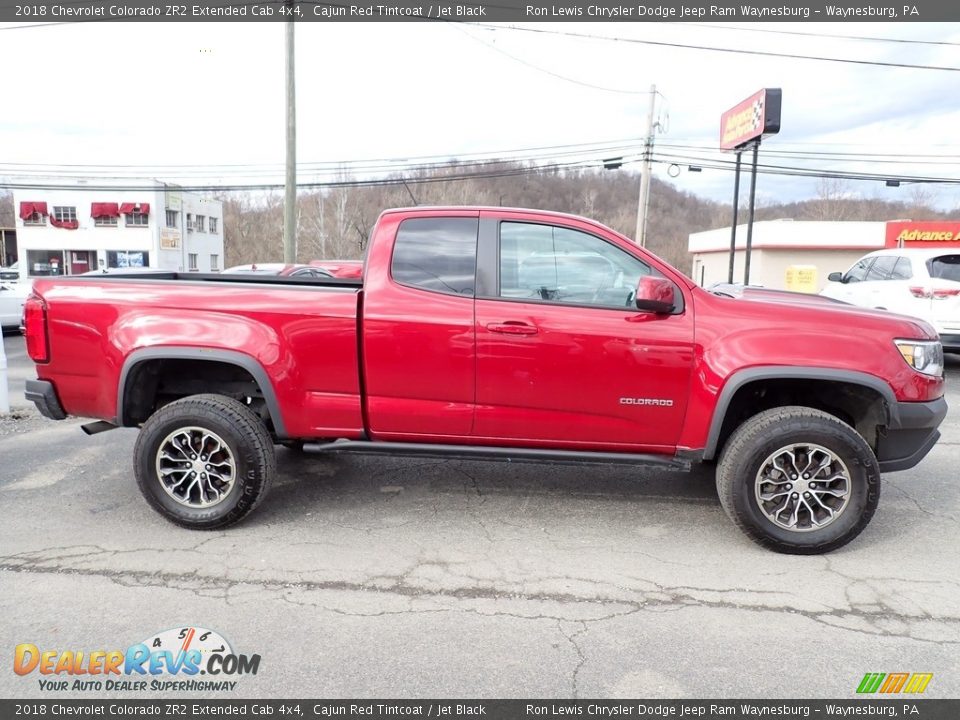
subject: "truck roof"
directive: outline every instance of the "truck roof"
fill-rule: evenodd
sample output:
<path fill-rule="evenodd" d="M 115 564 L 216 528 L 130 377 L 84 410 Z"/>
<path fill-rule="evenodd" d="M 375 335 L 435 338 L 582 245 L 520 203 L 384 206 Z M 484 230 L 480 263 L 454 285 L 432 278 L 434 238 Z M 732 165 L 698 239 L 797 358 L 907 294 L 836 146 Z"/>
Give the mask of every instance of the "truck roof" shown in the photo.
<path fill-rule="evenodd" d="M 557 211 L 551 211 L 540 209 L 513 207 L 472 205 L 454 206 L 417 206 L 392 208 L 382 211 L 383 215 L 396 213 L 411 214 L 426 214 L 445 211 L 450 212 L 460 211 L 465 212 L 501 212 L 520 213 L 548 217 L 572 219 L 580 221 L 596 226 L 604 226 L 600 222 L 583 216 Z"/>

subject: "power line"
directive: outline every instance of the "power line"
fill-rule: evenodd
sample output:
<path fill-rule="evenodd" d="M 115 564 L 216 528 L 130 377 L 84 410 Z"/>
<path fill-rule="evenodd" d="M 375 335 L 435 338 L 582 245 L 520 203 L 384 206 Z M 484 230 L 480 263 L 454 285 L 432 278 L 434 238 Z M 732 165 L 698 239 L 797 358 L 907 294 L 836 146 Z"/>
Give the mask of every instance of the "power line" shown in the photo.
<path fill-rule="evenodd" d="M 473 35 L 463 28 L 451 23 L 447 26 L 455 29 L 476 42 L 522 65 L 566 82 L 591 89 L 607 92 L 632 95 L 648 95 L 650 91 L 630 90 L 600 86 L 563 75 L 531 63 Z"/>
<path fill-rule="evenodd" d="M 778 30 L 763 28 L 752 28 L 737 26 L 721 25 L 705 23 L 692 23 L 666 22 L 666 24 L 685 27 L 716 29 L 722 30 L 799 36 L 879 42 L 936 46 L 947 46 L 958 47 L 960 43 L 948 41 L 935 41 L 884 37 L 852 35 L 784 30 Z"/>
<path fill-rule="evenodd" d="M 611 36 L 595 35 L 570 31 L 550 30 L 509 25 L 501 26 L 477 22 L 465 24 L 492 29 L 571 37 L 584 39 L 677 48 L 736 54 L 841 63 L 869 66 L 914 69 L 960 72 L 960 67 L 926 65 L 822 56 L 723 47 L 719 47 Z"/>

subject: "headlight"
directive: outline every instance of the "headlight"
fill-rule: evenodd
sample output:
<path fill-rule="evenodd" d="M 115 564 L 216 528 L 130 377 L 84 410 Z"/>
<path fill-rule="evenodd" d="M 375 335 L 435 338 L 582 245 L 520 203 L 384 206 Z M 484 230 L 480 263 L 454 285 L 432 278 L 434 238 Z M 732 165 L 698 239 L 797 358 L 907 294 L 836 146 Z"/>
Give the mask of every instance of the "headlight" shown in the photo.
<path fill-rule="evenodd" d="M 917 371 L 927 375 L 939 377 L 943 376 L 944 361 L 942 345 L 939 341 L 898 340 L 894 341 L 906 362 Z"/>

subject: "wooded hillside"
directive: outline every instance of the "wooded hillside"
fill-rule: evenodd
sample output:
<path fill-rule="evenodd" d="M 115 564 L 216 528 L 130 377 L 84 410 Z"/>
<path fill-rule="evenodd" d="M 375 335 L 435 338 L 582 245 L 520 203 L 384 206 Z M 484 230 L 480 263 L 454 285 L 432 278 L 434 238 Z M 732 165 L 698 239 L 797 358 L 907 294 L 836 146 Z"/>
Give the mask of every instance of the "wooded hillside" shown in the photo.
<path fill-rule="evenodd" d="M 480 205 L 528 207 L 573 213 L 593 218 L 631 237 L 635 234 L 639 175 L 625 170 L 537 170 L 513 162 L 466 168 L 452 162 L 442 170 L 407 177 L 393 185 L 348 186 L 299 192 L 299 260 L 361 257 L 378 214 L 385 208 L 414 205 Z M 655 179 L 651 188 L 646 244 L 651 250 L 683 271 L 689 271 L 688 234 L 730 225 L 731 205 L 714 202 L 678 190 L 670 184 Z M 935 196 L 922 185 L 906 192 L 907 201 L 894 203 L 876 199 L 852 199 L 844 183 L 825 179 L 819 185 L 816 198 L 796 203 L 758 206 L 756 219 L 839 220 L 939 219 L 958 215 L 933 210 Z M 224 201 L 225 266 L 282 260 L 283 193 L 231 192 L 220 198 Z M 0 193 L 0 226 L 13 227 L 15 217 L 11 193 Z"/>

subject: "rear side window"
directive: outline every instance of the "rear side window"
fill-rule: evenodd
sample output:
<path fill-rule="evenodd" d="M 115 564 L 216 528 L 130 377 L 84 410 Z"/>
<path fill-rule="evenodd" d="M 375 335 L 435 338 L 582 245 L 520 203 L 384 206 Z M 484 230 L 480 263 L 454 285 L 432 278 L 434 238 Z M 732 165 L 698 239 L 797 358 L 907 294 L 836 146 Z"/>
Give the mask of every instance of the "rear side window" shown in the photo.
<path fill-rule="evenodd" d="M 897 260 L 896 256 L 878 256 L 866 274 L 865 281 L 889 280 Z"/>
<path fill-rule="evenodd" d="M 897 262 L 891 275 L 891 280 L 905 280 L 913 278 L 912 265 L 910 259 L 906 257 L 902 256 L 897 259 Z"/>
<path fill-rule="evenodd" d="M 477 218 L 417 218 L 403 221 L 400 226 L 394 248 L 391 269 L 392 278 L 398 283 L 440 293 L 469 296 L 473 296 L 475 292 L 477 238 L 479 222 Z"/>
<path fill-rule="evenodd" d="M 952 281 L 960 282 L 960 255 L 945 255 L 927 260 L 927 266 L 930 277 L 934 279 L 944 279 Z"/>

